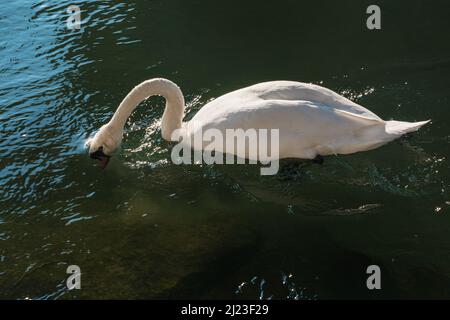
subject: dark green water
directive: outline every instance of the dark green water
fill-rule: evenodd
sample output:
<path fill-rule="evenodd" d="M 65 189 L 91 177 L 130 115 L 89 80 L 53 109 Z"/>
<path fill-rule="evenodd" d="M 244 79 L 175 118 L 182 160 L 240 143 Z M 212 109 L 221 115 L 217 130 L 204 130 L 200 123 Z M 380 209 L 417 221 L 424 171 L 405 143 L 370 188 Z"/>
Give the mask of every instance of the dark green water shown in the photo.
<path fill-rule="evenodd" d="M 382 11 L 382 30 L 370 31 L 365 26 L 368 1 L 168 1 L 76 1 L 82 10 L 82 31 L 66 30 L 67 8 L 73 1 L 16 0 L 0 7 L 0 298 L 64 298 L 271 298 L 450 298 L 450 177 L 449 162 L 450 6 L 447 1 L 376 1 Z M 122 148 L 104 172 L 89 159 L 83 143 L 107 120 L 130 89 L 143 80 L 163 76 L 179 84 L 186 96 L 188 119 L 208 101 L 234 89 L 266 80 L 296 80 L 324 85 L 365 106 L 383 118 L 410 121 L 432 119 L 432 123 L 405 140 L 360 154 L 326 158 L 323 166 L 311 166 L 282 175 L 261 178 L 258 166 L 176 166 L 170 162 L 170 145 L 161 140 L 159 127 L 164 101 L 151 97 L 131 116 Z M 373 263 L 382 267 L 382 290 L 366 290 L 366 268 Z M 68 291 L 65 286 L 67 265 L 79 265 L 82 272 L 82 290 Z"/>

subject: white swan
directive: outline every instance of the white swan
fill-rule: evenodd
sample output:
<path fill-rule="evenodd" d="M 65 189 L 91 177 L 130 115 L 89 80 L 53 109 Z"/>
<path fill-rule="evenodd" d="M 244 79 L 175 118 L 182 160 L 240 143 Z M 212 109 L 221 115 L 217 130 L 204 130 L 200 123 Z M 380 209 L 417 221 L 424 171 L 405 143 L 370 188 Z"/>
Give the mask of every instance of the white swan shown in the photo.
<path fill-rule="evenodd" d="M 228 93 L 206 104 L 193 118 L 190 122 L 183 123 L 184 109 L 184 98 L 179 86 L 166 79 L 158 78 L 145 81 L 134 88 L 124 99 L 109 122 L 102 127 L 88 144 L 91 158 L 100 160 L 105 167 L 113 151 L 120 145 L 126 120 L 139 103 L 153 95 L 163 96 L 167 101 L 161 124 L 162 138 L 169 140 L 176 129 L 185 128 L 188 135 L 192 136 L 199 127 L 203 129 L 216 128 L 223 132 L 227 129 L 279 129 L 279 158 L 294 158 L 313 159 L 317 156 L 347 154 L 374 149 L 407 133 L 415 131 L 431 120 L 417 122 L 385 121 L 369 110 L 324 87 L 306 83 L 287 81 L 277 81 L 261 83 Z M 195 129 L 190 123 L 196 123 Z"/>

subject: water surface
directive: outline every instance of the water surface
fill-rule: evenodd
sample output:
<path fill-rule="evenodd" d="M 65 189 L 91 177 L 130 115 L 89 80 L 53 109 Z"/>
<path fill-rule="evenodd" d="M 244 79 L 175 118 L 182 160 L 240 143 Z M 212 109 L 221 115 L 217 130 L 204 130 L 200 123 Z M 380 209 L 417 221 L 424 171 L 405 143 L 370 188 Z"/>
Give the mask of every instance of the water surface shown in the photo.
<path fill-rule="evenodd" d="M 370 31 L 365 28 L 366 8 L 372 2 L 338 1 L 227 1 L 222 3 L 203 1 L 76 1 L 82 10 L 82 30 L 67 30 L 67 8 L 73 1 L 17 0 L 0 8 L 0 297 L 16 299 L 125 298 L 264 298 L 283 299 L 368 298 L 450 298 L 450 257 L 449 82 L 450 75 L 449 8 L 447 1 L 377 1 L 382 10 L 382 30 Z M 142 80 L 165 76 L 180 85 L 186 97 L 188 120 L 207 102 L 227 92 L 262 81 L 281 79 L 320 83 L 365 106 L 383 118 L 410 121 L 432 119 L 432 123 L 410 137 L 366 153 L 326 158 L 324 165 L 298 168 L 288 162 L 278 176 L 261 177 L 257 166 L 176 166 L 170 162 L 170 145 L 160 138 L 159 123 L 165 102 L 159 98 L 148 99 L 131 115 L 121 150 L 103 172 L 89 158 L 83 144 L 110 117 L 126 93 Z M 67 291 L 65 284 L 67 265 L 79 265 L 82 272 L 82 290 Z M 366 268 L 375 263 L 382 269 L 382 291 L 366 290 Z"/>

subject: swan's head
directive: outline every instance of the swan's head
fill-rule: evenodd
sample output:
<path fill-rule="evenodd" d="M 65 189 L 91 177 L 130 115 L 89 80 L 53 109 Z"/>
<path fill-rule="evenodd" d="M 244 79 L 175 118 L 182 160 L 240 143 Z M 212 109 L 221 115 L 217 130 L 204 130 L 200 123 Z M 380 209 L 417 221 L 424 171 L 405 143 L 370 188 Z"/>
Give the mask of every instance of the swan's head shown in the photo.
<path fill-rule="evenodd" d="M 92 159 L 100 160 L 100 167 L 105 168 L 109 161 L 113 153 L 120 145 L 122 138 L 122 130 L 116 130 L 108 123 L 100 128 L 100 130 L 96 133 L 94 137 L 87 142 L 89 149 L 89 154 Z"/>

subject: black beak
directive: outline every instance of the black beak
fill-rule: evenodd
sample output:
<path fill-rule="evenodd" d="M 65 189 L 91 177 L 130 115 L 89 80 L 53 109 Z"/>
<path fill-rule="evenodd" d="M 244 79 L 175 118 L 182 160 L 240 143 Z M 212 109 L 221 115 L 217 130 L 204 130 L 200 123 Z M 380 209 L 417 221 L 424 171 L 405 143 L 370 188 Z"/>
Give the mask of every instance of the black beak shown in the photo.
<path fill-rule="evenodd" d="M 106 168 L 107 165 L 111 157 L 111 156 L 104 154 L 103 149 L 103 147 L 100 147 L 97 151 L 90 153 L 90 158 L 95 159 L 100 161 L 100 166 L 102 169 Z"/>

